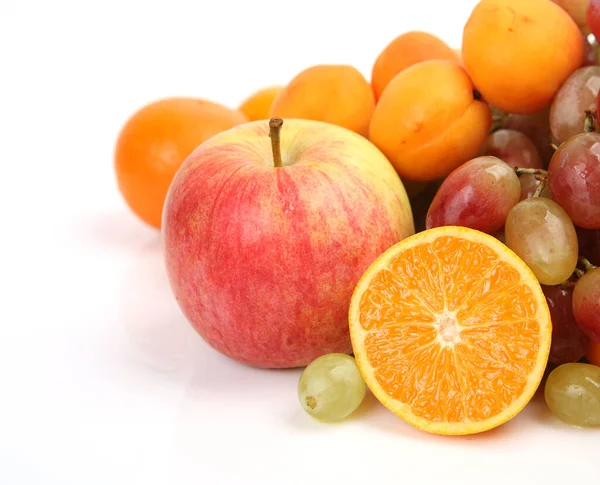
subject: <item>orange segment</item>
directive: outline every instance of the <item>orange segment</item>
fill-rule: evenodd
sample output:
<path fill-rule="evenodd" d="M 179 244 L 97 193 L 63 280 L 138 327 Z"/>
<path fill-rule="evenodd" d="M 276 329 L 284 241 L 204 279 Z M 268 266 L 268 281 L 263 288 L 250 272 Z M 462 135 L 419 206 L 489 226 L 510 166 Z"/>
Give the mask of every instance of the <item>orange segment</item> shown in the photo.
<path fill-rule="evenodd" d="M 349 313 L 350 333 L 357 363 L 370 389 L 385 406 L 413 426 L 432 433 L 456 435 L 482 432 L 504 423 L 520 412 L 534 394 L 542 378 L 550 350 L 551 322 L 547 304 L 538 281 L 523 261 L 498 240 L 486 234 L 467 228 L 446 226 L 425 231 L 405 239 L 389 249 L 370 266 L 359 281 L 352 298 Z"/>

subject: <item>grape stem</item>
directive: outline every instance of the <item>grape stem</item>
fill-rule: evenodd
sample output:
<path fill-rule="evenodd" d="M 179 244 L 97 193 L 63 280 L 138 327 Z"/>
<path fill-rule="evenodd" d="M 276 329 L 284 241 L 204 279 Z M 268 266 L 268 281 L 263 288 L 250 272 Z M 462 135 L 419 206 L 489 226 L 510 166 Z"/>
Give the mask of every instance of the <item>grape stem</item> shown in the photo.
<path fill-rule="evenodd" d="M 559 146 L 553 143 L 551 143 L 550 145 L 551 149 L 552 147 L 554 151 L 558 150 Z"/>
<path fill-rule="evenodd" d="M 280 118 L 271 118 L 269 122 L 270 131 L 269 136 L 271 139 L 272 150 L 273 154 L 274 165 L 277 169 L 282 167 L 282 161 L 280 145 L 280 131 L 284 121 Z"/>
<path fill-rule="evenodd" d="M 566 289 L 567 288 L 573 288 L 576 284 L 576 282 L 569 280 L 568 280 L 558 285 L 561 287 Z"/>
<path fill-rule="evenodd" d="M 489 133 L 494 133 L 494 132 L 504 128 L 508 120 L 508 113 L 498 109 L 499 108 L 491 107 L 492 117 L 492 126 Z"/>
<path fill-rule="evenodd" d="M 519 176 L 527 174 L 537 175 L 535 176 L 540 180 L 542 176 L 547 176 L 548 172 L 547 171 L 543 169 L 523 168 L 515 167 L 514 169 L 517 175 Z M 540 176 L 540 178 L 537 177 L 538 176 Z"/>
<path fill-rule="evenodd" d="M 594 269 L 596 269 L 596 266 L 591 263 L 584 257 L 580 256 L 578 260 L 579 264 L 583 267 L 583 271 L 581 270 L 580 270 L 583 274 L 578 276 L 581 276 L 585 273 Z"/>
<path fill-rule="evenodd" d="M 586 110 L 585 113 L 584 132 L 589 133 L 595 132 L 596 130 L 596 112 L 594 111 Z"/>
<path fill-rule="evenodd" d="M 532 196 L 532 198 L 536 197 L 540 197 L 541 194 L 546 187 L 548 182 L 548 173 L 541 175 L 536 175 L 536 179 L 540 181 L 535 191 Z"/>

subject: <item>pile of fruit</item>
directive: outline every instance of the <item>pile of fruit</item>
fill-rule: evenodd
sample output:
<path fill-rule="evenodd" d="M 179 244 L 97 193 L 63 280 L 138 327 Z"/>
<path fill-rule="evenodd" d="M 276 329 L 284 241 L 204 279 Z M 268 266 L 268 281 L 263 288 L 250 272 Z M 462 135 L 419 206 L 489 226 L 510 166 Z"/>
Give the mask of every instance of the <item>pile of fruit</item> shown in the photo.
<path fill-rule="evenodd" d="M 304 70 L 285 86 L 262 89 L 235 110 L 206 100 L 188 98 L 164 99 L 142 108 L 128 120 L 117 141 L 115 166 L 119 188 L 131 209 L 143 220 L 161 230 L 165 262 L 174 295 L 193 328 L 214 348 L 245 365 L 268 368 L 304 367 L 298 386 L 299 401 L 308 414 L 325 421 L 344 419 L 360 405 L 368 388 L 384 406 L 418 429 L 440 434 L 472 434 L 498 427 L 519 413 L 542 385 L 548 408 L 565 422 L 578 426 L 600 425 L 600 153 L 600 47 L 600 0 L 481 0 L 464 26 L 462 48 L 456 51 L 431 34 L 411 31 L 393 40 L 375 60 L 370 83 L 351 65 L 317 65 Z"/>

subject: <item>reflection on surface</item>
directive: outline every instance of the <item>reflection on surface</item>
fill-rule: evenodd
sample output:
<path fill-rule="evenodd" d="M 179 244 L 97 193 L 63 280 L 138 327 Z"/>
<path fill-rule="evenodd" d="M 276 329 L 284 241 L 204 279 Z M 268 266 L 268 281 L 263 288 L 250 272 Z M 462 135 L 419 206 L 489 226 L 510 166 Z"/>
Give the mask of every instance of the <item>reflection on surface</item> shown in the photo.
<path fill-rule="evenodd" d="M 131 347 L 139 360 L 157 370 L 168 372 L 178 370 L 191 363 L 200 338 L 183 316 L 172 293 L 163 261 L 161 243 L 158 237 L 135 252 L 131 259 L 131 263 L 125 270 L 120 294 L 119 309 L 119 318 L 130 339 Z"/>

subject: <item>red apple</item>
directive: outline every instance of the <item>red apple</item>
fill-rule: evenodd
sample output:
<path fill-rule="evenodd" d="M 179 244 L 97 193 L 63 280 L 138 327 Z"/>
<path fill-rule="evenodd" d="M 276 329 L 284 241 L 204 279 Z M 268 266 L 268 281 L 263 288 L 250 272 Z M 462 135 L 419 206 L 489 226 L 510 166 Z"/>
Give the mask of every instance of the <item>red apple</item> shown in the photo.
<path fill-rule="evenodd" d="M 163 228 L 165 258 L 171 286 L 182 310 L 199 334 L 214 348 L 236 360 L 256 367 L 281 368 L 304 366 L 321 355 L 332 352 L 351 352 L 347 318 L 348 307 L 352 292 L 362 273 L 385 249 L 414 232 L 411 208 L 402 182 L 385 156 L 366 139 L 344 128 L 317 121 L 290 119 L 281 127 L 281 119 L 248 123 L 219 134 L 199 146 L 178 171 L 170 188 L 164 209 Z"/>

